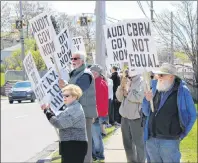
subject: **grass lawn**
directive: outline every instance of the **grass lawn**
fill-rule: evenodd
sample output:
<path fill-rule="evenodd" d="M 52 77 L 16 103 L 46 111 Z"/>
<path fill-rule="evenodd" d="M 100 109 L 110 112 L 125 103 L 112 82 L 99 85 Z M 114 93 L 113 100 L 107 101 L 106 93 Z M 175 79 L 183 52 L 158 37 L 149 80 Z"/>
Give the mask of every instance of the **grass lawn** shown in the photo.
<path fill-rule="evenodd" d="M 198 122 L 197 119 L 192 129 L 187 137 L 181 142 L 180 147 L 181 152 L 182 156 L 182 162 L 198 162 L 197 158 L 198 158 L 197 141 L 197 130 Z M 198 104 L 195 104 L 197 111 L 198 109 Z"/>
<path fill-rule="evenodd" d="M 1 73 L 1 85 L 2 87 L 5 83 L 5 74 L 3 73 Z"/>
<path fill-rule="evenodd" d="M 198 110 L 198 103 L 196 103 L 195 105 L 197 112 Z"/>
<path fill-rule="evenodd" d="M 106 129 L 107 137 L 106 135 L 103 139 L 103 141 L 105 144 L 114 132 L 116 130 L 115 127 L 116 126 L 111 126 L 113 127 L 107 128 Z M 54 163 L 60 163 L 61 161 L 61 159 L 55 159 L 61 157 L 59 155 L 59 151 L 55 153 L 54 154 L 52 157 L 54 161 L 51 162 Z"/>
<path fill-rule="evenodd" d="M 197 120 L 196 121 L 192 129 L 187 137 L 181 142 L 180 147 L 181 152 L 182 156 L 182 162 L 191 162 L 193 163 L 198 162 L 197 157 L 198 157 L 197 152 L 198 154 L 197 147 Z"/>

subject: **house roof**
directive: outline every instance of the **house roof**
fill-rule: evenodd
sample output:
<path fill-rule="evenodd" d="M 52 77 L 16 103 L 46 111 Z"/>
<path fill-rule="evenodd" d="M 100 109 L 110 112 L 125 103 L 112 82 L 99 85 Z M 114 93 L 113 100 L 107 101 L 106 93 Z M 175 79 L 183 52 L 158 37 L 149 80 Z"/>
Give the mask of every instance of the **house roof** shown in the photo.
<path fill-rule="evenodd" d="M 11 55 L 13 51 L 14 51 L 21 48 L 21 44 L 19 44 L 21 43 L 17 44 L 11 47 L 3 49 L 2 51 L 1 49 L 1 60 L 3 60 Z"/>
<path fill-rule="evenodd" d="M 13 46 L 6 48 L 2 50 L 1 51 L 1 52 L 6 51 L 13 51 L 17 49 L 21 48 L 21 44 L 20 43 Z"/>

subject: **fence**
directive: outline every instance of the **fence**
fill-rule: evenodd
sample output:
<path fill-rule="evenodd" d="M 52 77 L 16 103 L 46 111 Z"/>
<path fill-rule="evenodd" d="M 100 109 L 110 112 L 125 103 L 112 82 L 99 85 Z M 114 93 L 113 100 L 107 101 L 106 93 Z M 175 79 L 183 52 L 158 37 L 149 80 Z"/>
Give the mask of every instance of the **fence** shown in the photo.
<path fill-rule="evenodd" d="M 23 79 L 23 72 L 21 71 L 11 70 L 9 70 L 5 72 L 5 84 L 2 88 L 1 86 L 1 95 L 9 96 L 8 95 L 8 94 L 13 85 L 18 81 L 22 81 Z M 45 71 L 39 71 L 40 78 L 41 77 L 42 77 L 46 74 L 47 70 L 43 70 Z M 28 78 L 26 75 L 25 80 L 28 80 Z"/>

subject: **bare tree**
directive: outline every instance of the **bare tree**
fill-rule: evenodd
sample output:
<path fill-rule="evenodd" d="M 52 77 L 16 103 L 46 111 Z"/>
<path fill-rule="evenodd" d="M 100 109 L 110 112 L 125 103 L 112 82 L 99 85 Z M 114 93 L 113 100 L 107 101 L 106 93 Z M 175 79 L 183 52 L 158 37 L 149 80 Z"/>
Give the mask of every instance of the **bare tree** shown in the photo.
<path fill-rule="evenodd" d="M 1 30 L 7 28 L 10 23 L 10 16 L 11 10 L 10 3 L 6 1 L 1 1 Z"/>
<path fill-rule="evenodd" d="M 85 48 L 86 46 L 86 52 L 89 53 L 93 52 L 95 49 L 95 22 L 93 20 L 93 15 L 89 16 L 91 15 L 88 16 L 92 21 L 88 23 L 88 25 L 83 27 L 82 28 L 78 22 L 79 21 L 79 17 L 73 16 L 69 16 L 64 13 L 59 13 L 57 17 L 57 20 L 60 27 L 62 29 L 67 26 L 69 30 L 72 37 L 81 36 L 84 38 Z M 88 60 L 90 59 L 88 56 Z"/>
<path fill-rule="evenodd" d="M 197 68 L 198 64 L 197 65 L 198 60 L 197 47 L 196 41 L 197 43 L 197 24 L 198 26 L 197 17 L 197 8 L 195 8 L 197 2 L 193 1 L 181 1 L 181 2 L 174 4 L 172 4 L 176 7 L 176 12 L 173 12 L 174 17 L 173 18 L 173 29 L 174 43 L 175 49 L 177 49 L 186 54 L 189 58 L 189 59 L 192 63 L 193 69 L 195 76 L 196 83 L 198 83 L 198 72 Z M 156 21 L 156 25 L 157 27 L 161 32 L 164 42 L 169 43 L 170 43 L 170 35 L 166 35 L 171 33 L 171 16 L 170 18 L 171 12 L 168 10 L 166 10 L 158 16 L 157 15 Z"/>
<path fill-rule="evenodd" d="M 49 12 L 52 10 L 49 7 L 47 2 L 43 2 L 35 1 L 37 2 L 29 1 L 23 1 L 22 4 L 23 19 L 26 26 L 26 34 L 27 38 L 29 35 L 29 23 L 28 21 L 32 18 L 43 12 L 47 11 Z M 15 3 L 13 8 L 14 8 L 16 15 L 17 19 L 21 18 L 20 17 L 20 8 L 19 3 Z"/>

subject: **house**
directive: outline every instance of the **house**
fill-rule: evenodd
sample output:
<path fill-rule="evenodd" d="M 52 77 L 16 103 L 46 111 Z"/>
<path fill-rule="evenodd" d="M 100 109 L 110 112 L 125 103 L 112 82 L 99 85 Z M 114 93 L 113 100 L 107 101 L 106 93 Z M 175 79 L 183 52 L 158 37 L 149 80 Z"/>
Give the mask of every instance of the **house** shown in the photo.
<path fill-rule="evenodd" d="M 17 44 L 11 47 L 6 48 L 2 50 L 1 51 L 1 61 L 4 61 L 5 59 L 6 58 L 10 56 L 11 56 L 12 52 L 16 50 L 21 48 L 21 44 L 19 44 L 21 43 Z"/>

